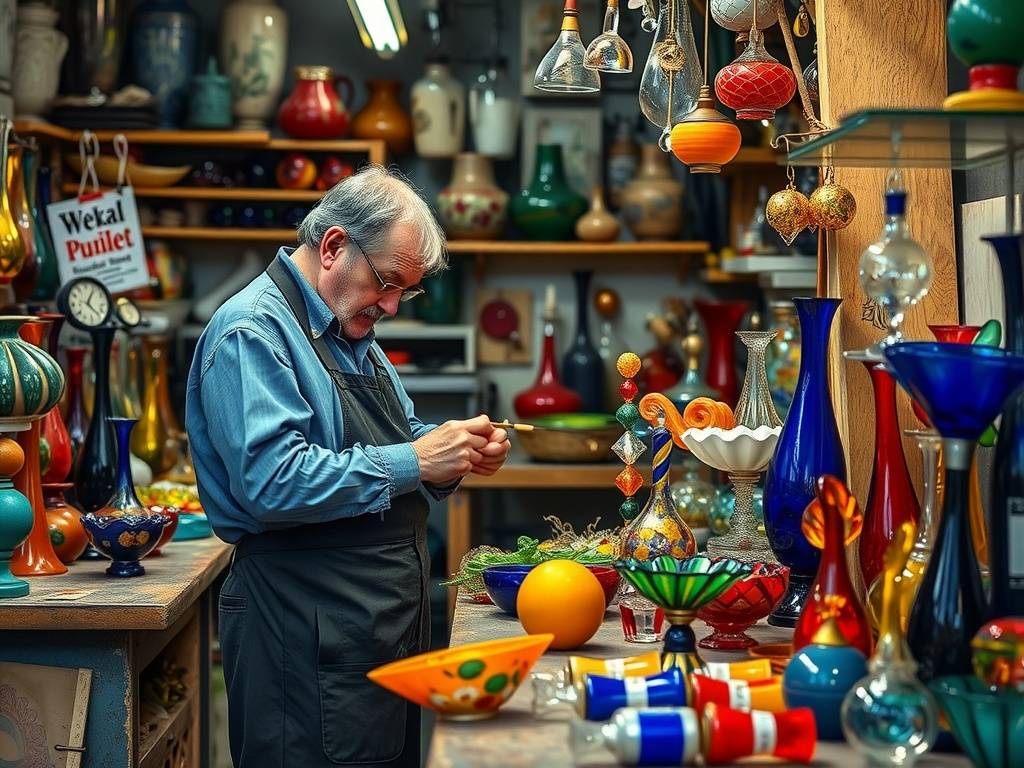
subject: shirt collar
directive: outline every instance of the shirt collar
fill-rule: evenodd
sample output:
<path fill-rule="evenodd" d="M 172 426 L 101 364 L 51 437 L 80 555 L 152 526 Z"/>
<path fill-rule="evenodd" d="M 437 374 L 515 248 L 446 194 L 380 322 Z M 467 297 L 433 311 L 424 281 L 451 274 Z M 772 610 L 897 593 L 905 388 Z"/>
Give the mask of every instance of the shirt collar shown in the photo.
<path fill-rule="evenodd" d="M 336 317 L 319 294 L 302 273 L 291 256 L 295 249 L 291 247 L 281 247 L 277 253 L 296 281 L 305 302 L 310 329 L 315 339 L 329 332 L 338 342 L 351 348 L 353 354 L 357 361 L 362 361 L 376 336 L 372 330 L 364 337 L 354 341 L 346 339 L 340 335 L 340 328 Z"/>

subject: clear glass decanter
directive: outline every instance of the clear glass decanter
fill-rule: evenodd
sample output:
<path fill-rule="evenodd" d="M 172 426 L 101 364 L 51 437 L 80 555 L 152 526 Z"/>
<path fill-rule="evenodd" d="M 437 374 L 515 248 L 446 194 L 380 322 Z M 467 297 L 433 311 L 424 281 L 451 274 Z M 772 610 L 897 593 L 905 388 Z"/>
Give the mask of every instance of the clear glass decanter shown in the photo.
<path fill-rule="evenodd" d="M 659 144 L 664 151 L 669 151 L 668 137 L 673 125 L 695 108 L 703 76 L 696 48 L 687 0 L 661 0 L 652 46 L 642 75 L 639 96 L 641 110 L 648 120 L 663 131 Z"/>

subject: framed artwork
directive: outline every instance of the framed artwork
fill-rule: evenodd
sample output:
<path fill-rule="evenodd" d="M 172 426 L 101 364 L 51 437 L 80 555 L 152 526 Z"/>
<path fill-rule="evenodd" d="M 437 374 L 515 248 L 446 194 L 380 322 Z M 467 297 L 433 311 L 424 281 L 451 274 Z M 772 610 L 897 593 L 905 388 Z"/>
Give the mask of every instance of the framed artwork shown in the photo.
<path fill-rule="evenodd" d="M 521 95 L 525 97 L 588 98 L 600 97 L 600 92 L 586 94 L 570 95 L 546 92 L 533 88 L 533 82 L 537 67 L 556 39 L 561 29 L 563 4 L 561 0 L 523 0 L 519 3 L 520 13 L 520 43 Z M 603 3 L 598 0 L 579 0 L 578 5 L 582 39 L 585 45 L 600 33 L 603 19 Z"/>
<path fill-rule="evenodd" d="M 580 194 L 588 197 L 593 187 L 601 183 L 603 150 L 602 139 L 603 112 L 599 107 L 565 108 L 528 107 L 524 111 L 521 175 L 521 186 L 526 186 L 533 175 L 537 144 L 558 144 L 562 146 L 564 167 L 568 183 Z"/>
<path fill-rule="evenodd" d="M 91 669 L 56 667 L 2 662 L 0 666 L 0 754 L 7 765 L 50 766 L 57 768 L 79 768 L 84 750 L 84 737 L 92 674 Z"/>

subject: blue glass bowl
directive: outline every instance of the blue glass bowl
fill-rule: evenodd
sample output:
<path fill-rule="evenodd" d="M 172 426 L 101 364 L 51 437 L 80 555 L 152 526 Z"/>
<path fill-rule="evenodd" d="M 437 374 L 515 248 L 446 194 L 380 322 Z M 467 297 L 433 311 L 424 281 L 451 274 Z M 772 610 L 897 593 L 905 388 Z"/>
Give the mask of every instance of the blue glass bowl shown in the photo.
<path fill-rule="evenodd" d="M 527 575 L 537 565 L 533 564 L 514 564 L 512 565 L 501 565 L 488 567 L 483 573 L 483 579 L 485 590 L 493 603 L 509 616 L 518 618 L 516 607 L 518 592 Z"/>
<path fill-rule="evenodd" d="M 166 525 L 172 521 L 170 517 L 156 514 L 148 515 L 102 516 L 88 513 L 81 516 L 81 520 L 93 546 L 104 555 L 113 561 L 106 571 L 109 575 L 123 577 L 144 576 L 145 570 L 139 561 L 155 548 Z"/>
<path fill-rule="evenodd" d="M 953 734 L 973 765 L 979 768 L 1024 768 L 1024 693 L 1010 687 L 990 687 L 975 676 L 942 676 L 930 682 L 930 687 L 948 720 Z"/>
<path fill-rule="evenodd" d="M 171 541 L 186 541 L 207 538 L 212 536 L 212 529 L 205 514 L 181 513 L 179 516 L 179 525 L 172 537 Z"/>

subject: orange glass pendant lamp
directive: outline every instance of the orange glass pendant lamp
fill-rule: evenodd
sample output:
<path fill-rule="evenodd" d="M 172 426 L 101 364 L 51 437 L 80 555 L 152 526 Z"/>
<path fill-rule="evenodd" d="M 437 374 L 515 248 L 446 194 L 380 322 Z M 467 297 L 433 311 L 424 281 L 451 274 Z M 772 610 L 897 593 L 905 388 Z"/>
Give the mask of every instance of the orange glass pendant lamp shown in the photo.
<path fill-rule="evenodd" d="M 708 85 L 702 85 L 696 109 L 672 128 L 670 138 L 672 151 L 676 158 L 688 166 L 691 173 L 720 173 L 722 166 L 734 159 L 740 147 L 741 137 L 738 127 L 723 114 L 716 109 Z"/>

